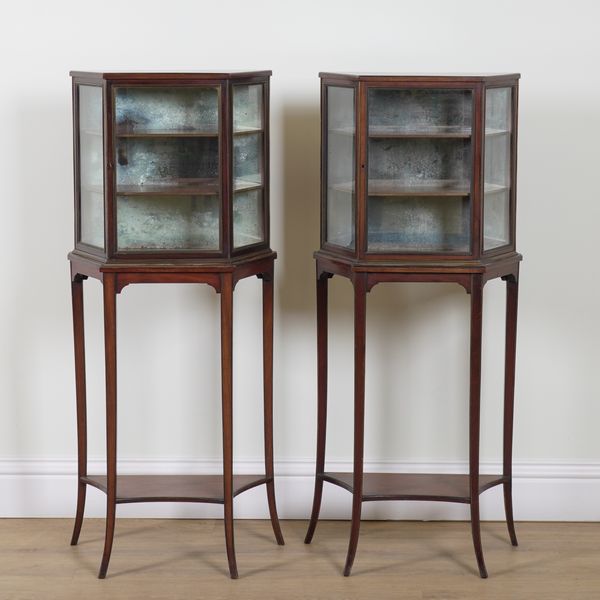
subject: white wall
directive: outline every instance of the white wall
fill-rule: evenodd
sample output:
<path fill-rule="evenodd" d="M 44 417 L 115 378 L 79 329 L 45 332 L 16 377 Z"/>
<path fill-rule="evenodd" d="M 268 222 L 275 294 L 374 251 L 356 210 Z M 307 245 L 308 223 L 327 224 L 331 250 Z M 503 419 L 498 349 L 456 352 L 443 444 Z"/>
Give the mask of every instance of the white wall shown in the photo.
<path fill-rule="evenodd" d="M 407 72 L 521 72 L 518 198 L 518 246 L 523 255 L 518 351 L 515 457 L 517 472 L 531 479 L 527 500 L 535 509 L 547 484 L 558 485 L 550 518 L 597 518 L 598 508 L 582 512 L 562 498 L 572 480 L 600 494 L 599 278 L 597 274 L 598 225 L 600 218 L 598 171 L 600 128 L 599 11 L 595 2 L 372 1 L 126 2 L 100 2 L 11 2 L 0 40 L 3 82 L 0 98 L 0 195 L 3 233 L 0 237 L 3 284 L 0 296 L 0 470 L 9 493 L 0 508 L 6 514 L 70 514 L 74 497 L 75 414 L 69 283 L 66 254 L 72 247 L 72 173 L 70 69 L 272 69 L 271 164 L 272 247 L 277 250 L 275 389 L 276 407 L 275 448 L 281 480 L 282 513 L 299 517 L 308 512 L 316 423 L 315 312 L 313 251 L 318 247 L 319 139 L 319 70 L 348 70 Z M 119 298 L 119 456 L 151 470 L 191 460 L 180 467 L 203 468 L 220 456 L 218 306 L 214 290 L 193 286 L 129 286 Z M 424 469 L 446 461 L 462 465 L 467 455 L 468 297 L 459 287 L 437 284 L 377 286 L 369 298 L 367 460 Z M 235 294 L 235 455 L 250 464 L 261 455 L 259 282 L 240 282 Z M 335 278 L 331 285 L 331 395 L 329 457 L 342 462 L 351 457 L 352 303 L 349 282 Z M 486 286 L 482 460 L 494 462 L 502 456 L 500 431 L 504 301 L 501 283 Z M 103 456 L 102 318 L 99 283 L 86 283 L 86 304 L 91 457 Z M 292 503 L 293 474 L 304 475 L 305 504 Z M 517 496 L 517 518 L 541 516 Z M 43 503 L 61 486 L 64 494 L 51 510 Z"/>

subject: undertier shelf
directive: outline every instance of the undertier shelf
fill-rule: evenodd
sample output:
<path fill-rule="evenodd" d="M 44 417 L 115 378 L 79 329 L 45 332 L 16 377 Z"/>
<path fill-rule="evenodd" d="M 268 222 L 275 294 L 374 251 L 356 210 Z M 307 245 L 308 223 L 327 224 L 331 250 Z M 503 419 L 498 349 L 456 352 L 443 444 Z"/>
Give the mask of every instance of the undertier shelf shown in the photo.
<path fill-rule="evenodd" d="M 117 503 L 156 502 L 193 502 L 223 504 L 223 477 L 219 475 L 118 475 L 117 480 Z M 252 488 L 271 481 L 263 475 L 233 475 L 233 496 L 237 495 Z M 99 475 L 82 477 L 80 481 L 107 493 L 107 477 Z"/>
<path fill-rule="evenodd" d="M 470 491 L 469 474 L 424 474 L 402 473 L 364 473 L 362 501 L 395 500 L 444 501 L 449 502 L 470 503 Z M 320 476 L 323 480 L 343 488 L 352 493 L 353 489 L 353 473 L 327 472 Z M 506 479 L 501 475 L 479 475 L 479 494 L 492 487 L 503 484 Z"/>

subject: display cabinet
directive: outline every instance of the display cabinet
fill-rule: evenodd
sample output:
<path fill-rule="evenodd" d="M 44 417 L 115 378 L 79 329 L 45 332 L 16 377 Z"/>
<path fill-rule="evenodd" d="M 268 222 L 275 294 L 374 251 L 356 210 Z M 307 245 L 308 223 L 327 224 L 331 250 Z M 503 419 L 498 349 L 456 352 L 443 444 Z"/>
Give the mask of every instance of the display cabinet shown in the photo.
<path fill-rule="evenodd" d="M 83 518 L 87 485 L 96 487 L 108 494 L 105 545 L 99 577 L 106 575 L 112 547 L 117 503 L 154 501 L 206 502 L 224 504 L 226 545 L 231 577 L 237 577 L 233 537 L 233 496 L 258 485 L 265 484 L 273 528 L 279 545 L 283 543 L 275 505 L 272 438 L 273 280 L 275 253 L 270 249 L 268 198 L 269 83 L 270 71 L 226 73 L 72 73 L 73 90 L 75 201 L 75 248 L 70 254 L 75 345 L 79 467 L 78 472 L 78 503 L 72 545 L 78 541 Z M 117 476 L 116 297 L 125 286 L 136 283 L 206 283 L 221 295 L 221 366 L 223 418 L 223 476 Z M 233 291 L 238 279 L 259 276 L 263 287 L 263 343 L 265 474 L 233 475 L 232 408 L 232 319 Z M 83 307 L 83 281 L 91 276 L 103 284 L 106 376 L 107 475 L 88 475 Z"/>
<path fill-rule="evenodd" d="M 393 75 L 321 73 L 322 138 L 321 249 L 317 252 L 318 402 L 317 463 L 313 510 L 306 542 L 311 542 L 319 514 L 324 481 L 340 486 L 353 493 L 352 531 L 344 574 L 350 574 L 357 546 L 362 502 L 377 500 L 440 500 L 470 504 L 473 539 L 481 577 L 487 577 L 481 545 L 479 521 L 479 494 L 492 486 L 503 485 L 508 526 L 512 543 L 517 545 L 512 514 L 512 440 L 518 273 L 521 256 L 515 250 L 517 107 L 519 75 Z M 471 327 L 469 420 L 469 474 L 363 474 L 366 296 L 375 284 L 384 282 L 453 282 L 463 286 L 471 298 Z M 335 274 L 351 279 L 355 294 L 354 466 L 353 473 L 330 473 L 325 470 L 325 449 L 327 400 L 327 280 Z M 479 428 L 481 361 L 481 324 L 484 283 L 499 276 L 507 282 L 506 340 L 503 474 L 479 475 Z"/>

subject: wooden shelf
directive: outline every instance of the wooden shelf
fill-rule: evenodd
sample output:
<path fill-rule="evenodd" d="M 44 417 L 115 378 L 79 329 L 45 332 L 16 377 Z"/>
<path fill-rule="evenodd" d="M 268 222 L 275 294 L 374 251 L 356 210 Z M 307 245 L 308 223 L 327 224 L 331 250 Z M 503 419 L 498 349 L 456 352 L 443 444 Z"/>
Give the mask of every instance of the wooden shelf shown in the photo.
<path fill-rule="evenodd" d="M 397 138 L 416 139 L 423 138 L 446 139 L 471 139 L 473 130 L 469 127 L 442 126 L 425 129 L 411 129 L 395 126 L 370 126 L 368 129 L 368 137 L 372 139 L 390 139 Z M 355 136 L 355 129 L 350 127 L 340 128 L 329 129 L 327 133 L 350 136 Z M 484 131 L 486 136 L 494 136 L 508 134 L 511 132 L 507 130 L 489 128 Z"/>
<path fill-rule="evenodd" d="M 238 127 L 234 129 L 233 134 L 235 136 L 247 135 L 251 134 L 260 133 L 264 132 L 262 127 Z"/>
<path fill-rule="evenodd" d="M 122 475 L 117 477 L 117 503 L 156 502 L 197 502 L 223 504 L 223 477 L 219 475 Z M 235 496 L 247 490 L 270 481 L 263 475 L 233 475 L 233 495 Z M 107 494 L 107 476 L 93 475 L 80 478 L 82 482 L 97 488 Z"/>
<path fill-rule="evenodd" d="M 117 128 L 116 133 L 116 138 L 179 138 L 218 137 L 219 133 L 216 129 L 196 130 L 144 130 L 140 129 L 132 130 L 121 129 Z"/>
<path fill-rule="evenodd" d="M 470 184 L 467 182 L 448 180 L 430 180 L 421 184 L 407 184 L 399 180 L 371 179 L 368 182 L 368 196 L 441 196 L 462 197 L 470 195 Z"/>
<path fill-rule="evenodd" d="M 121 185 L 117 185 L 117 196 L 183 196 L 206 195 L 219 195 L 219 181 L 215 178 L 209 179 L 200 179 L 178 180 L 168 184 Z"/>
<path fill-rule="evenodd" d="M 370 126 L 368 129 L 368 138 L 433 138 L 464 139 L 468 139 L 472 136 L 472 131 L 470 127 L 449 126 L 441 126 L 424 129 L 411 129 L 395 126 Z"/>
<path fill-rule="evenodd" d="M 368 182 L 368 196 L 373 197 L 390 196 L 403 197 L 401 196 L 460 197 L 465 197 L 470 195 L 471 191 L 469 182 L 465 182 L 446 180 L 437 181 L 431 180 L 419 185 L 410 185 L 398 180 L 370 179 Z M 342 182 L 344 183 L 334 184 L 328 187 L 338 192 L 349 193 L 354 193 L 353 182 Z M 495 184 L 485 184 L 484 191 L 486 194 L 503 192 L 509 189 L 507 187 Z"/>
<path fill-rule="evenodd" d="M 263 187 L 262 183 L 258 183 L 255 181 L 246 180 L 242 179 L 235 179 L 233 186 L 234 192 L 251 191 L 249 190 L 259 189 Z"/>
<path fill-rule="evenodd" d="M 490 128 L 486 128 L 485 133 L 486 137 L 487 137 L 510 134 L 510 130 L 498 129 Z"/>
<path fill-rule="evenodd" d="M 465 474 L 425 474 L 391 473 L 364 473 L 362 501 L 389 500 L 421 500 L 469 503 L 470 499 L 469 476 Z M 320 476 L 323 480 L 343 488 L 352 493 L 353 489 L 353 473 L 330 472 Z M 492 487 L 503 483 L 505 479 L 502 475 L 479 475 L 479 494 Z"/>

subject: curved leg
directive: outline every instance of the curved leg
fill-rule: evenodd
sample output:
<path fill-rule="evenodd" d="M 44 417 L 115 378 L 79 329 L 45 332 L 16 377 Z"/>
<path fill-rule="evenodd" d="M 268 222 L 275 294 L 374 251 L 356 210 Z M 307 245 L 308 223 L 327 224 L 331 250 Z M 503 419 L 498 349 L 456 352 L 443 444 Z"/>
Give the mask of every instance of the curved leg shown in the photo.
<path fill-rule="evenodd" d="M 221 351 L 222 373 L 222 416 L 223 438 L 223 470 L 224 504 L 224 521 L 226 548 L 231 579 L 237 579 L 238 575 L 234 544 L 233 506 L 233 446 L 232 431 L 233 425 L 232 388 L 233 384 L 232 371 L 232 332 L 233 310 L 233 276 L 229 273 L 221 276 Z"/>
<path fill-rule="evenodd" d="M 84 516 L 87 485 L 81 481 L 87 474 L 87 431 L 86 408 L 86 387 L 85 354 L 84 317 L 83 290 L 83 281 L 85 277 L 76 274 L 71 281 L 73 319 L 75 364 L 78 450 L 78 490 L 76 516 L 70 545 L 77 545 L 80 534 Z"/>
<path fill-rule="evenodd" d="M 308 544 L 312 541 L 318 520 L 320 511 L 323 487 L 323 476 L 325 465 L 327 406 L 327 387 L 328 353 L 327 339 L 328 335 L 328 317 L 327 313 L 328 291 L 328 280 L 331 274 L 324 274 L 317 277 L 317 339 L 318 373 L 318 408 L 316 466 L 315 485 L 313 503 L 310 521 L 304 542 Z"/>
<path fill-rule="evenodd" d="M 274 292 L 273 273 L 273 268 L 270 273 L 266 273 L 262 275 L 263 287 L 263 375 L 264 397 L 264 441 L 266 486 L 270 519 L 276 540 L 279 545 L 285 545 L 277 513 L 274 480 L 273 451 L 273 296 Z"/>
<path fill-rule="evenodd" d="M 105 274 L 103 280 L 104 308 L 105 354 L 106 402 L 106 441 L 107 463 L 107 515 L 106 520 L 105 543 L 101 565 L 98 577 L 102 579 L 106 577 L 111 554 L 115 527 L 117 486 L 116 460 L 117 456 L 117 381 L 116 376 L 117 368 L 116 345 L 116 302 L 115 275 Z"/>
<path fill-rule="evenodd" d="M 483 284 L 482 275 L 473 275 L 471 279 L 471 306 L 470 329 L 470 373 L 469 426 L 469 464 L 470 486 L 471 527 L 474 549 L 481 578 L 487 578 L 487 572 L 484 560 L 481 539 L 479 501 L 479 454 L 480 420 L 481 366 L 482 332 Z"/>
<path fill-rule="evenodd" d="M 365 274 L 356 274 L 354 281 L 354 333 L 355 341 L 354 376 L 354 444 L 353 485 L 352 520 L 350 539 L 344 572 L 344 576 L 350 575 L 356 552 L 359 537 L 362 502 L 363 480 L 364 430 L 365 363 L 366 337 L 366 297 L 367 291 Z"/>
<path fill-rule="evenodd" d="M 505 374 L 504 407 L 504 433 L 503 450 L 504 502 L 508 532 L 513 546 L 518 546 L 514 523 L 512 496 L 512 455 L 513 433 L 514 405 L 515 372 L 516 350 L 517 313 L 518 303 L 518 276 L 510 276 L 505 279 L 507 284 L 506 311 Z"/>

